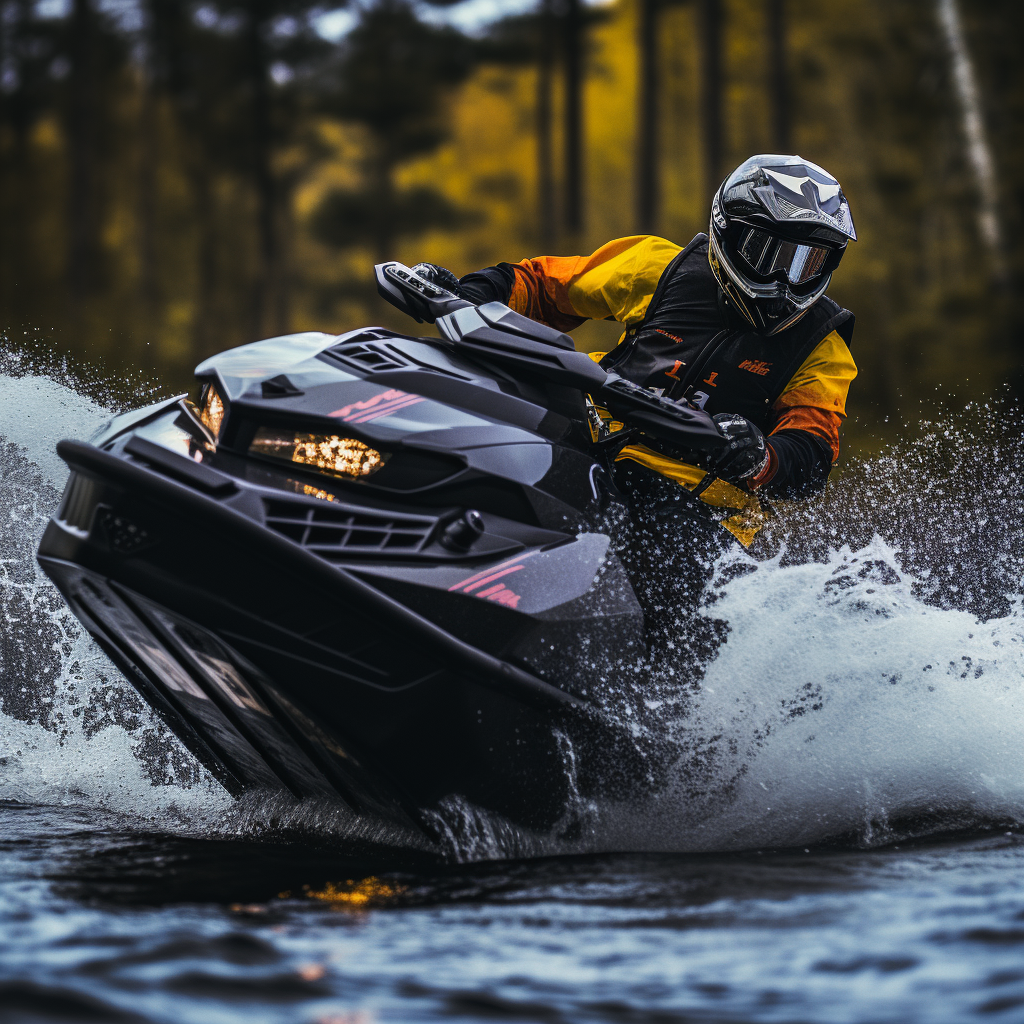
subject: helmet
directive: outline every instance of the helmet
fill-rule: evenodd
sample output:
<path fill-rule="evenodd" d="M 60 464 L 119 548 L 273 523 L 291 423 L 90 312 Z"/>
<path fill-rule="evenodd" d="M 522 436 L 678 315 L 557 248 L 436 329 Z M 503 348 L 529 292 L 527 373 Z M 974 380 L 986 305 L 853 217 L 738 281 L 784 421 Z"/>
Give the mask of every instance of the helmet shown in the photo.
<path fill-rule="evenodd" d="M 709 237 L 709 261 L 716 278 L 731 304 L 760 333 L 771 336 L 794 324 L 824 293 L 848 243 L 857 239 L 847 200 L 837 180 L 819 166 L 796 156 L 763 154 L 749 158 L 726 179 L 713 199 Z"/>

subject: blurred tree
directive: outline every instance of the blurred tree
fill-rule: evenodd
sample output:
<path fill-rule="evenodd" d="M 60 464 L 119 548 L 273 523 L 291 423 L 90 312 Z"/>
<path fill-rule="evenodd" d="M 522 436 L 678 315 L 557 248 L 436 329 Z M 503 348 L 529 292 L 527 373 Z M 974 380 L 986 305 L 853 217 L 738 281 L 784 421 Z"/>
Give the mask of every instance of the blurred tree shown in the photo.
<path fill-rule="evenodd" d="M 659 91 L 661 86 L 658 48 L 659 36 L 658 31 L 662 0 L 639 0 L 638 30 L 639 68 L 639 103 L 636 151 L 636 226 L 638 231 L 652 233 L 657 232 L 659 188 L 658 162 L 659 158 Z"/>
<path fill-rule="evenodd" d="M 512 64 L 530 62 L 536 66 L 534 113 L 536 149 L 537 242 L 546 253 L 555 251 L 563 234 L 573 246 L 579 246 L 585 226 L 587 165 L 585 136 L 586 110 L 584 101 L 590 48 L 588 41 L 593 29 L 609 19 L 611 10 L 587 6 L 577 0 L 542 0 L 530 15 L 506 18 L 492 26 L 478 51 L 480 62 Z M 562 140 L 561 176 L 555 174 L 556 135 Z M 556 130 L 556 91 L 561 94 L 560 129 Z M 561 89 L 556 89 L 556 72 L 561 71 Z"/>
<path fill-rule="evenodd" d="M 100 32 L 97 15 L 89 0 L 73 0 L 67 38 L 70 68 L 66 123 L 70 155 L 70 186 L 68 191 L 70 240 L 67 265 L 68 281 L 72 297 L 80 302 L 90 285 L 95 284 L 99 259 L 98 236 L 100 218 L 97 190 L 97 146 L 99 91 L 98 45 Z"/>
<path fill-rule="evenodd" d="M 218 0 L 218 8 L 234 44 L 231 64 L 233 89 L 229 93 L 237 130 L 235 155 L 254 192 L 257 245 L 251 288 L 251 330 L 254 337 L 287 330 L 289 298 L 284 218 L 295 183 L 294 176 L 284 177 L 275 167 L 275 157 L 285 148 L 295 145 L 304 128 L 299 112 L 318 78 L 319 64 L 328 49 L 313 27 L 310 19 L 323 8 L 319 0 Z"/>
<path fill-rule="evenodd" d="M 17 310 L 20 316 L 35 305 L 37 274 L 25 271 L 34 265 L 31 232 L 32 209 L 29 198 L 33 193 L 31 134 L 41 117 L 53 107 L 55 95 L 50 66 L 57 51 L 55 33 L 36 16 L 33 0 L 16 0 L 0 5 L 0 221 L 0 237 L 6 244 L 0 245 L 0 305 L 5 310 Z"/>
<path fill-rule="evenodd" d="M 368 246 L 379 261 L 393 257 L 398 237 L 420 235 L 433 228 L 457 227 L 469 213 L 451 201 L 433 184 L 402 188 L 395 178 L 400 165 L 435 150 L 448 135 L 448 96 L 471 73 L 477 56 L 473 43 L 455 29 L 425 24 L 406 0 L 380 0 L 362 10 L 359 21 L 343 45 L 336 90 L 325 108 L 343 120 L 360 126 L 366 135 L 361 184 L 354 188 L 334 188 L 323 198 L 313 215 L 312 228 L 318 238 L 336 247 Z"/>
<path fill-rule="evenodd" d="M 536 104 L 538 227 L 538 241 L 545 252 L 554 252 L 557 236 L 557 224 L 553 153 L 553 84 L 555 53 L 555 23 L 554 0 L 541 0 L 537 32 L 537 87 Z"/>
<path fill-rule="evenodd" d="M 786 44 L 787 39 L 786 0 L 767 0 L 766 11 L 769 46 L 769 92 L 771 99 L 773 130 L 772 148 L 775 153 L 786 154 L 790 153 L 790 101 L 788 91 Z"/>
<path fill-rule="evenodd" d="M 565 10 L 562 18 L 564 61 L 564 226 L 567 233 L 574 238 L 584 230 L 585 172 L 583 126 L 583 95 L 585 47 L 585 22 L 581 9 L 581 0 L 562 0 Z"/>
<path fill-rule="evenodd" d="M 21 338 L 43 329 L 60 347 L 126 367 L 143 366 L 180 385 L 203 354 L 279 330 L 359 323 L 369 311 L 363 294 L 346 303 L 351 281 L 367 282 L 370 256 L 430 256 L 466 270 L 534 248 L 582 250 L 635 229 L 642 211 L 654 211 L 646 224 L 682 242 L 707 224 L 707 197 L 730 162 L 783 144 L 772 108 L 790 111 L 789 146 L 836 172 L 850 195 L 859 236 L 830 291 L 858 314 L 856 411 L 874 404 L 878 420 L 930 399 L 939 383 L 980 395 L 1024 362 L 1024 317 L 1014 299 L 1024 267 L 1024 149 L 1019 128 L 1024 112 L 1024 6 L 1017 0 L 957 0 L 991 152 L 1011 287 L 994 291 L 978 231 L 976 185 L 935 0 L 785 0 L 784 21 L 772 16 L 783 0 L 701 0 L 684 7 L 652 6 L 655 30 L 639 33 L 644 0 L 619 0 L 600 9 L 580 3 L 578 184 L 585 177 L 586 231 L 572 239 L 564 231 L 567 164 L 566 2 L 539 0 L 531 13 L 472 40 L 421 19 L 400 0 L 361 0 L 356 30 L 335 46 L 316 35 L 313 3 L 278 0 L 69 0 L 65 5 L 0 0 L 0 330 Z M 773 60 L 781 39 L 786 51 L 785 104 L 772 101 Z M 774 44 L 765 29 L 785 25 Z"/>
<path fill-rule="evenodd" d="M 723 156 L 722 152 L 723 124 L 722 49 L 722 23 L 721 0 L 701 0 L 702 95 L 703 141 L 705 172 L 705 193 L 709 203 L 721 180 Z"/>
<path fill-rule="evenodd" d="M 638 0 L 639 101 L 636 134 L 636 230 L 657 234 L 659 222 L 661 185 L 660 165 L 661 151 L 660 147 L 662 94 L 664 87 L 660 56 L 661 30 L 661 15 L 669 6 L 681 6 L 690 0 Z"/>
<path fill-rule="evenodd" d="M 1021 60 L 1021 41 L 1024 37 L 1024 5 L 1010 0 L 960 0 L 959 5 L 968 47 L 973 56 L 974 69 L 978 80 L 982 117 L 993 159 L 993 198 L 1005 268 L 998 267 L 992 304 L 999 314 L 1004 333 L 1004 344 L 1014 364 L 1009 378 L 1016 394 L 1024 397 L 1024 311 L 1018 297 L 1024 284 L 1024 197 L 1021 185 L 1024 180 L 1024 148 L 1020 128 L 1024 114 L 1024 65 Z"/>
<path fill-rule="evenodd" d="M 312 144 L 309 121 L 322 62 L 330 48 L 312 29 L 311 18 L 320 8 L 308 0 L 259 0 L 253 3 L 223 0 L 197 23 L 191 4 L 182 0 L 146 0 L 147 91 L 157 91 L 170 102 L 181 137 L 179 151 L 191 188 L 198 239 L 197 312 L 193 325 L 199 345 L 216 332 L 216 297 L 229 287 L 225 272 L 236 281 L 236 299 L 229 304 L 230 316 L 244 324 L 250 338 L 286 330 L 289 319 L 288 220 L 295 183 L 322 153 Z M 237 253 L 241 239 L 225 240 L 214 206 L 218 183 L 226 177 L 243 183 L 251 191 L 253 212 L 251 260 L 220 258 L 225 243 Z M 160 142 L 159 132 L 143 132 L 142 221 L 154 216 L 155 201 L 146 197 L 154 182 L 148 179 L 160 158 L 152 151 Z M 144 278 L 146 263 L 156 257 L 152 252 L 143 254 Z M 147 238 L 153 228 L 144 226 L 141 237 Z"/>

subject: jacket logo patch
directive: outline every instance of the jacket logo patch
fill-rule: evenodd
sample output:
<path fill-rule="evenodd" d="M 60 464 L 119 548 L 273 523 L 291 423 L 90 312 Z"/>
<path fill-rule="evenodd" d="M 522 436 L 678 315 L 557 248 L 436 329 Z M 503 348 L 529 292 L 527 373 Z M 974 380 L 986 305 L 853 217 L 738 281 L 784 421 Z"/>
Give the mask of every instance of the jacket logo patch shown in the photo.
<path fill-rule="evenodd" d="M 717 387 L 716 380 L 718 372 L 710 372 L 708 379 L 707 377 L 703 382 L 707 384 L 712 387 Z"/>
<path fill-rule="evenodd" d="M 747 359 L 740 363 L 738 368 L 760 375 L 767 375 L 770 371 L 772 363 L 759 360 Z"/>
<path fill-rule="evenodd" d="M 677 343 L 684 343 L 684 339 L 682 337 L 659 328 L 654 328 L 655 333 L 659 333 L 671 339 Z"/>
<path fill-rule="evenodd" d="M 685 364 L 685 363 L 679 360 L 675 360 L 671 370 L 665 372 L 665 375 L 679 381 L 678 372 Z"/>

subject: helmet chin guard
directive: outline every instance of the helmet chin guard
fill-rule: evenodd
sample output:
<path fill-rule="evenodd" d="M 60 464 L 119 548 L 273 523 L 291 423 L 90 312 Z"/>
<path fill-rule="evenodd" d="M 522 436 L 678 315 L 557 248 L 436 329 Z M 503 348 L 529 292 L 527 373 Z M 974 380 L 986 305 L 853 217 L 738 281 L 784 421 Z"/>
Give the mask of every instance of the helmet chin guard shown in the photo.
<path fill-rule="evenodd" d="M 727 178 L 714 197 L 709 232 L 709 263 L 730 304 L 759 334 L 772 335 L 789 328 L 824 294 L 849 241 L 857 238 L 847 200 L 837 180 L 821 167 L 797 156 L 764 154 L 749 158 Z"/>

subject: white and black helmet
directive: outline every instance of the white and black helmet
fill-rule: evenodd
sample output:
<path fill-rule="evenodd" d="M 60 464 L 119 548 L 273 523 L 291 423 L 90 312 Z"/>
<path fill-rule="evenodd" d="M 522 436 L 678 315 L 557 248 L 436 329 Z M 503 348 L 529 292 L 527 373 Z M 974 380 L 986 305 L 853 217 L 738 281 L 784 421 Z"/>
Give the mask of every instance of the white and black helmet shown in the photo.
<path fill-rule="evenodd" d="M 794 324 L 824 293 L 849 241 L 857 239 L 848 203 L 839 182 L 823 168 L 798 156 L 764 154 L 750 157 L 725 180 L 713 199 L 710 230 L 709 261 L 719 284 L 735 308 L 761 334 L 772 335 Z"/>

